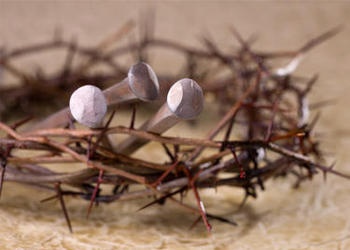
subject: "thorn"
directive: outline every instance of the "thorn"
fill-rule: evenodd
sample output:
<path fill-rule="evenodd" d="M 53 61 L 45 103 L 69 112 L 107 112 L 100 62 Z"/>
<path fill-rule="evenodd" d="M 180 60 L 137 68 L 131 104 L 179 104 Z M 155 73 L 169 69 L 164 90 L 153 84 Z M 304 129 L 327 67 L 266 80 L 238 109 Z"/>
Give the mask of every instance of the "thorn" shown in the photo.
<path fill-rule="evenodd" d="M 323 173 L 324 181 L 328 180 L 327 179 L 327 173 L 333 170 L 336 164 L 336 162 L 334 162 L 330 165 L 331 166 L 327 168 L 322 171 Z"/>
<path fill-rule="evenodd" d="M 56 182 L 55 187 L 57 194 L 57 198 L 59 199 L 61 206 L 61 208 L 64 214 L 65 219 L 69 229 L 70 233 L 74 233 L 73 232 L 70 219 L 69 218 L 68 212 L 66 208 L 62 193 L 62 191 L 60 187 L 61 183 L 57 183 Z"/>
<path fill-rule="evenodd" d="M 129 128 L 131 129 L 135 129 L 134 128 L 136 117 L 136 104 L 135 104 L 133 105 L 132 106 L 132 114 Z"/>
<path fill-rule="evenodd" d="M 170 158 L 171 162 L 173 162 L 177 159 L 174 158 L 176 158 L 171 152 L 169 148 L 166 144 L 163 143 L 161 144 L 169 158 Z"/>
<path fill-rule="evenodd" d="M 204 223 L 208 233 L 210 233 L 212 228 L 211 224 L 209 223 L 208 218 L 206 213 L 204 204 L 201 199 L 197 188 L 195 185 L 195 182 L 196 178 L 193 178 L 190 182 L 190 184 L 194 193 L 197 204 L 201 218 L 202 218 L 203 222 Z"/>
<path fill-rule="evenodd" d="M 241 179 L 245 179 L 246 177 L 246 172 L 245 172 L 243 167 L 239 160 L 235 151 L 232 147 L 230 149 L 234 157 L 235 161 L 237 165 L 237 167 L 238 165 L 240 169 L 240 173 L 239 175 Z"/>
<path fill-rule="evenodd" d="M 239 210 L 243 209 L 243 208 L 247 201 L 249 195 L 248 194 L 246 190 L 245 195 L 240 205 L 239 206 Z"/>
<path fill-rule="evenodd" d="M 303 46 L 299 49 L 299 53 L 305 53 L 313 48 L 319 44 L 334 36 L 340 32 L 343 28 L 343 27 L 344 26 L 340 25 L 336 27 L 331 29 L 316 37 L 310 40 Z"/>
<path fill-rule="evenodd" d="M 104 172 L 105 171 L 101 170 L 100 169 L 98 179 L 95 187 L 92 194 L 89 206 L 87 212 L 87 217 L 88 219 L 91 212 L 93 204 L 94 203 L 97 196 L 98 196 L 100 184 L 101 184 L 103 180 L 103 176 Z"/>
<path fill-rule="evenodd" d="M 153 201 L 143 206 L 136 211 L 138 212 L 147 208 L 153 205 L 158 204 L 162 201 L 164 200 L 164 201 L 168 198 L 173 196 L 179 193 L 182 193 L 186 188 L 187 187 L 183 187 L 170 193 L 162 196 L 160 198 L 156 199 Z"/>
<path fill-rule="evenodd" d="M 102 144 L 110 148 L 112 148 L 111 142 L 109 140 L 107 136 L 106 138 L 106 133 L 114 116 L 116 112 L 115 109 L 111 114 L 106 124 L 103 128 L 96 141 L 91 147 L 89 151 L 90 151 L 89 156 L 89 158 L 92 157 L 95 152 L 98 145 L 102 142 Z"/>
<path fill-rule="evenodd" d="M 238 224 L 234 221 L 226 219 L 222 217 L 207 213 L 208 218 L 214 219 L 220 221 L 234 226 L 238 226 Z"/>
<path fill-rule="evenodd" d="M 0 198 L 1 198 L 3 187 L 5 173 L 6 167 L 6 165 L 3 165 L 1 162 L 0 177 Z"/>
<path fill-rule="evenodd" d="M 3 187 L 4 179 L 6 170 L 7 162 L 7 157 L 9 157 L 11 153 L 13 146 L 7 146 L 5 152 L 1 152 L 2 150 L 0 152 L 1 153 L 0 158 L 0 166 L 1 170 L 0 175 L 0 199 L 1 197 Z"/>
<path fill-rule="evenodd" d="M 176 166 L 181 162 L 177 160 L 177 161 L 170 166 L 156 181 L 151 184 L 151 186 L 155 188 L 170 174 L 176 167 Z"/>
<path fill-rule="evenodd" d="M 11 125 L 11 128 L 15 130 L 16 129 L 26 123 L 33 119 L 33 116 L 29 116 L 23 119 L 18 121 Z"/>
<path fill-rule="evenodd" d="M 198 223 L 201 219 L 201 216 L 198 216 L 196 220 L 192 223 L 189 229 L 192 230 Z"/>
<path fill-rule="evenodd" d="M 56 195 L 51 196 L 47 198 L 40 200 L 40 203 L 44 203 L 58 198 L 58 197 L 57 193 Z"/>

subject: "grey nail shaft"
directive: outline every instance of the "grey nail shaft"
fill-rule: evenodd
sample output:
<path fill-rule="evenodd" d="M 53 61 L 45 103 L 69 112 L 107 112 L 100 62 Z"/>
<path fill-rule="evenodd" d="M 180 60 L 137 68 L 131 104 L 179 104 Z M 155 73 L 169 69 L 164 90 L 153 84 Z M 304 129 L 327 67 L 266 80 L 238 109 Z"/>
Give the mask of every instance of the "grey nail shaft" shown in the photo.
<path fill-rule="evenodd" d="M 140 127 L 140 130 L 146 131 L 152 133 L 159 134 L 163 133 L 172 127 L 177 123 L 182 120 L 182 119 L 174 115 L 165 103 L 154 116 Z M 116 152 L 128 155 L 134 152 L 138 149 L 144 145 L 148 143 L 148 140 L 144 139 L 134 136 L 130 136 L 124 141 L 120 143 L 116 149 Z"/>
<path fill-rule="evenodd" d="M 151 133 L 160 134 L 164 133 L 167 130 L 172 127 L 181 120 L 186 120 L 193 119 L 199 115 L 203 107 L 203 93 L 201 87 L 194 81 L 192 79 L 184 78 L 173 84 L 168 93 L 166 102 L 158 111 L 154 116 L 140 127 L 140 130 L 146 131 Z M 117 152 L 125 154 L 131 154 L 149 141 L 133 136 L 131 136 L 119 144 L 116 149 Z"/>
<path fill-rule="evenodd" d="M 159 85 L 157 77 L 152 68 L 147 64 L 142 62 L 134 65 L 129 69 L 128 75 L 125 79 L 118 83 L 103 91 L 105 97 L 109 108 L 113 108 L 117 105 L 119 105 L 140 100 L 146 101 L 150 101 L 154 100 L 158 97 L 159 91 Z M 64 127 L 68 125 L 72 118 L 69 108 L 65 108 L 53 114 L 41 122 L 28 129 L 30 130 L 34 130 L 51 128 L 58 127 Z"/>
<path fill-rule="evenodd" d="M 139 99 L 134 93 L 130 91 L 130 88 L 128 84 L 129 80 L 128 77 L 121 81 L 121 82 L 110 87 L 104 90 L 103 93 L 106 99 L 108 107 L 112 108 L 118 105 L 128 103 L 126 102 L 131 102 Z"/>
<path fill-rule="evenodd" d="M 103 91 L 104 96 L 105 95 L 108 107 L 111 108 L 116 107 L 114 106 L 124 104 L 132 101 L 139 100 L 132 92 L 128 91 L 127 78 L 119 83 Z M 31 131 L 41 129 L 45 129 L 59 127 L 64 127 L 68 126 L 70 121 L 73 120 L 69 107 L 67 107 L 51 115 L 42 121 L 37 123 L 37 124 L 30 128 Z"/>
<path fill-rule="evenodd" d="M 47 118 L 33 126 L 29 128 L 30 131 L 40 129 L 46 129 L 56 127 L 66 127 L 69 123 L 70 121 L 74 119 L 72 116 L 69 108 L 65 108 L 51 115 Z"/>

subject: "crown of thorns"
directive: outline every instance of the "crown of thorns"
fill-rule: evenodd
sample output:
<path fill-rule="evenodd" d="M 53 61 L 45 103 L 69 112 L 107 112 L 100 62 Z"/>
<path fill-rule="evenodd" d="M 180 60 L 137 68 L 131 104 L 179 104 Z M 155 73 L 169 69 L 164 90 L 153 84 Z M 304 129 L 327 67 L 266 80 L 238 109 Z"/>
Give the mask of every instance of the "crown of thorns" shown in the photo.
<path fill-rule="evenodd" d="M 2 70 L 14 76 L 20 82 L 14 87 L 0 89 L 0 114 L 4 122 L 26 104 L 23 112 L 28 113 L 35 104 L 52 104 L 52 100 L 65 99 L 67 107 L 38 120 L 28 124 L 29 118 L 14 123 L 0 122 L 1 137 L 0 142 L 1 177 L 0 192 L 4 181 L 16 182 L 52 191 L 54 195 L 44 200 L 58 199 L 70 230 L 72 229 L 63 197 L 71 196 L 90 201 L 87 211 L 88 215 L 94 204 L 114 202 L 149 197 L 150 201 L 143 208 L 156 204 L 174 202 L 197 214 L 209 231 L 211 227 L 209 220 L 214 219 L 235 225 L 234 221 L 208 213 L 200 194 L 200 189 L 224 186 L 244 189 L 245 195 L 242 204 L 250 197 L 257 197 L 257 189 L 265 190 L 264 183 L 270 178 L 291 175 L 296 177 L 295 187 L 319 172 L 335 174 L 346 178 L 350 177 L 324 164 L 323 154 L 312 132 L 318 117 L 310 118 L 310 109 L 321 105 L 308 103 L 308 96 L 318 76 L 307 78 L 294 76 L 293 72 L 307 51 L 337 33 L 339 28 L 333 29 L 309 41 L 299 49 L 294 51 L 267 53 L 253 50 L 251 46 L 252 40 L 243 40 L 237 31 L 232 31 L 241 45 L 236 51 L 224 52 L 212 40 L 204 39 L 205 49 L 196 49 L 167 40 L 153 38 L 146 32 L 141 41 L 111 50 L 105 50 L 131 27 L 129 24 L 94 48 L 85 48 L 74 42 L 68 42 L 56 37 L 54 41 L 8 51 L 2 49 L 0 63 Z M 42 73 L 31 75 L 16 68 L 12 62 L 16 59 L 29 54 L 59 48 L 68 51 L 65 64 L 59 73 L 47 76 Z M 221 116 L 203 138 L 171 137 L 162 134 L 182 120 L 195 119 L 202 110 L 203 106 L 215 103 Z M 146 61 L 148 48 L 152 46 L 175 50 L 187 57 L 184 68 L 178 75 L 157 75 Z M 155 101 L 162 106 L 141 127 L 135 128 L 135 118 L 137 114 L 137 103 Z M 133 152 L 145 150 L 147 142 L 155 142 L 167 160 L 161 163 L 150 158 L 138 159 Z M 129 105 L 133 106 L 129 126 L 110 125 L 118 109 Z M 139 62 L 127 70 L 116 63 L 115 59 L 128 52 L 136 53 Z M 188 192 L 193 192 L 197 205 L 193 208 L 180 198 Z M 272 67 L 274 59 L 285 58 L 290 62 L 284 67 Z M 111 70 L 102 74 L 89 70 L 102 63 Z M 81 163 L 81 167 L 69 172 L 62 170 L 73 163 Z M 85 61 L 77 66 L 73 66 L 74 57 L 85 56 Z M 72 94 L 68 108 L 68 97 L 78 86 L 71 83 L 83 83 L 83 87 Z M 117 134 L 128 135 L 124 141 L 114 140 Z M 194 125 L 200 127 L 202 122 L 199 118 Z M 239 137 L 232 136 L 235 130 L 239 132 Z M 104 191 L 109 190 L 107 186 L 113 186 L 113 192 Z M 35 153 L 28 158 L 28 151 Z M 84 126 L 75 126 L 77 121 Z M 113 83 L 116 79 L 121 79 L 117 84 Z M 54 168 L 47 165 L 57 163 Z"/>

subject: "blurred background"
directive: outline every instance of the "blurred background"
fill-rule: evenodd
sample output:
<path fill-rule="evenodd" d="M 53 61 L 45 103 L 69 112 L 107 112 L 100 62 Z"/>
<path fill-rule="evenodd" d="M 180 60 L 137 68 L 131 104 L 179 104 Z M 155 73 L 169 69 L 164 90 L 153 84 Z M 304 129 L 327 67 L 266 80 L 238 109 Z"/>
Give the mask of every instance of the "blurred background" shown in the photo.
<path fill-rule="evenodd" d="M 69 234 L 57 203 L 39 203 L 47 194 L 29 190 L 19 185 L 5 184 L 0 204 L 0 241 L 3 249 L 48 249 L 52 248 L 71 249 L 81 248 L 90 249 L 133 249 L 137 248 L 158 249 L 194 248 L 207 249 L 350 249 L 350 225 L 349 198 L 350 182 L 335 176 L 328 176 L 326 183 L 320 174 L 313 181 L 304 183 L 298 190 L 292 189 L 292 183 L 285 180 L 270 181 L 267 185 L 267 191 L 260 193 L 257 200 L 250 200 L 243 210 L 237 211 L 243 193 L 225 189 L 219 191 L 211 190 L 203 192 L 209 210 L 216 211 L 237 221 L 240 226 L 234 227 L 215 222 L 213 232 L 209 237 L 200 225 L 190 231 L 188 222 L 193 219 L 185 210 L 169 207 L 155 207 L 139 212 L 134 212 L 144 203 L 138 202 L 102 205 L 94 210 L 89 220 L 85 219 L 86 203 L 72 199 L 67 202 L 75 233 Z M 59 32 L 64 39 L 75 39 L 84 46 L 93 46 L 131 20 L 138 25 L 144 21 L 144 17 L 151 13 L 155 23 L 155 37 L 166 38 L 196 47 L 201 46 L 200 39 L 203 35 L 211 37 L 218 45 L 228 48 L 238 46 L 229 29 L 233 25 L 245 38 L 256 34 L 258 38 L 253 47 L 265 51 L 281 51 L 297 49 L 310 39 L 333 27 L 343 25 L 342 31 L 334 37 L 311 50 L 298 68 L 295 74 L 309 77 L 318 72 L 319 79 L 311 95 L 311 101 L 333 99 L 337 101 L 322 109 L 317 131 L 322 136 L 323 148 L 332 156 L 330 161 L 335 161 L 338 170 L 350 173 L 348 149 L 350 145 L 350 115 L 348 111 L 350 89 L 349 76 L 350 54 L 349 50 L 350 28 L 350 4 L 346 2 L 258 1 L 202 1 L 130 1 L 88 1 L 0 1 L 0 46 L 11 49 L 52 39 L 54 33 Z M 28 72 L 43 64 L 49 73 L 64 61 L 62 55 L 44 54 L 20 62 L 21 68 Z M 155 72 L 171 72 L 178 69 L 178 61 L 169 53 L 155 53 L 152 59 Z M 133 63 L 130 57 L 125 59 L 125 66 Z"/>

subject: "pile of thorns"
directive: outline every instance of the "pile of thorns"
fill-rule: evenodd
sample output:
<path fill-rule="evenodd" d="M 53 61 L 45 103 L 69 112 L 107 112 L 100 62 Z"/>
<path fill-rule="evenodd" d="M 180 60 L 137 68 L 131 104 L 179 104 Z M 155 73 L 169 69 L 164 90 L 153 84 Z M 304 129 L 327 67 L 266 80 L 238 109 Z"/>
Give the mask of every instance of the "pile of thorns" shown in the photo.
<path fill-rule="evenodd" d="M 293 51 L 266 53 L 252 50 L 253 39 L 244 40 L 236 30 L 231 30 L 240 45 L 235 51 L 224 52 L 211 39 L 204 39 L 204 49 L 195 48 L 151 36 L 151 32 L 143 32 L 139 41 L 111 49 L 120 38 L 129 32 L 133 24 L 129 23 L 93 48 L 85 48 L 74 41 L 70 42 L 57 37 L 52 41 L 12 50 L 1 49 L 0 64 L 2 73 L 10 74 L 17 80 L 16 84 L 6 85 L 2 82 L 0 86 L 0 113 L 1 117 L 0 159 L 1 167 L 0 192 L 5 181 L 20 183 L 52 191 L 54 195 L 45 200 L 58 199 L 70 230 L 72 229 L 64 198 L 70 196 L 90 201 L 87 211 L 88 215 L 94 204 L 147 198 L 151 201 L 142 208 L 173 201 L 198 216 L 194 223 L 202 220 L 207 230 L 211 230 L 210 220 L 217 220 L 235 225 L 235 222 L 206 212 L 205 203 L 201 198 L 200 190 L 225 186 L 243 189 L 245 193 L 243 204 L 248 197 L 256 197 L 258 189 L 265 190 L 264 183 L 269 179 L 289 175 L 296 176 L 295 186 L 321 172 L 325 175 L 330 173 L 346 178 L 350 176 L 339 172 L 324 164 L 324 159 L 317 140 L 313 136 L 313 129 L 318 116 L 310 120 L 308 97 L 317 77 L 305 78 L 292 75 L 304 55 L 315 46 L 336 34 L 340 28 L 332 29 L 309 41 L 298 50 Z M 218 105 L 220 117 L 202 139 L 166 136 L 162 134 L 182 120 L 195 119 L 210 100 Z M 33 74 L 27 73 L 15 66 L 13 62 L 24 56 L 59 49 L 67 52 L 65 63 L 58 73 L 48 75 L 39 70 Z M 185 56 L 186 60 L 180 73 L 172 75 L 157 75 L 151 67 L 148 52 L 151 47 L 172 50 Z M 26 117 L 15 123 L 9 121 L 10 115 L 34 114 L 36 110 L 30 110 L 36 104 L 49 106 L 62 99 L 66 100 L 64 108 L 41 119 L 32 120 Z M 134 126 L 137 115 L 137 104 L 154 101 L 163 102 L 157 112 L 139 128 Z M 151 141 L 159 145 L 159 152 L 163 152 L 167 159 L 161 164 L 151 159 L 135 157 L 134 152 L 144 150 L 144 145 Z M 111 126 L 111 121 L 120 108 L 131 105 L 130 126 Z M 127 69 L 118 64 L 117 59 L 129 53 L 135 55 L 135 64 Z M 191 191 L 197 206 L 186 204 L 182 197 Z M 272 66 L 275 59 L 285 59 L 289 62 L 283 67 Z M 76 166 L 71 163 L 79 163 L 83 166 L 64 171 L 58 166 Z M 125 141 L 113 141 L 113 137 L 120 134 L 127 135 Z M 92 70 L 102 65 L 108 69 L 103 72 Z M 79 57 L 85 58 L 82 64 L 74 62 Z M 68 99 L 72 92 L 76 93 L 81 90 L 80 94 L 72 94 L 68 108 Z M 234 130 L 239 131 L 239 139 L 233 135 Z M 197 122 L 193 125 L 200 128 L 201 124 Z"/>

